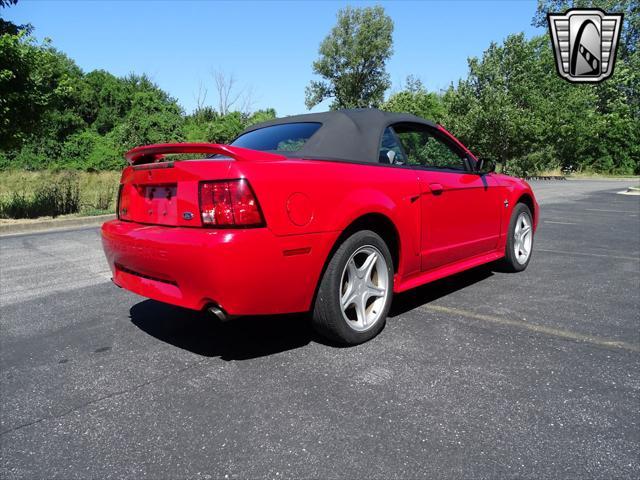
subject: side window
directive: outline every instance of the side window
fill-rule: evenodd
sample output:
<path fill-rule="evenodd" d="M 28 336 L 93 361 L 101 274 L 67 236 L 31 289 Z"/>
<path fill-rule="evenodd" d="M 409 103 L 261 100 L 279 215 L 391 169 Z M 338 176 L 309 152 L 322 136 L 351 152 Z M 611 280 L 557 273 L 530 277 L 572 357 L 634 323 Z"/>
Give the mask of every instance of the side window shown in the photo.
<path fill-rule="evenodd" d="M 391 128 L 387 127 L 383 133 L 379 153 L 379 163 L 394 164 L 401 165 L 407 162 L 403 151 L 398 141 L 398 139 Z"/>
<path fill-rule="evenodd" d="M 464 154 L 450 146 L 441 139 L 430 132 L 427 128 L 420 125 L 396 125 L 394 129 L 408 157 L 407 164 L 435 168 L 450 169 L 464 171 L 465 167 Z"/>

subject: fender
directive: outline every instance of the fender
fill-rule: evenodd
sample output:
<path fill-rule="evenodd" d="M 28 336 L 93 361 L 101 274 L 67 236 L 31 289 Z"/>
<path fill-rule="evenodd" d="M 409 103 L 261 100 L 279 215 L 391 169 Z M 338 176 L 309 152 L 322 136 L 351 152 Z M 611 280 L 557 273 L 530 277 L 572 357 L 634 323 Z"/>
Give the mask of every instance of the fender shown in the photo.
<path fill-rule="evenodd" d="M 516 204 L 524 198 L 528 197 L 533 208 L 533 230 L 537 230 L 540 208 L 537 202 L 530 186 L 525 180 L 500 174 L 496 174 L 496 178 L 501 186 L 504 188 L 506 199 L 509 207 L 504 209 L 501 221 L 501 234 L 497 249 L 500 251 L 504 249 L 506 245 L 508 228 L 513 210 Z"/>

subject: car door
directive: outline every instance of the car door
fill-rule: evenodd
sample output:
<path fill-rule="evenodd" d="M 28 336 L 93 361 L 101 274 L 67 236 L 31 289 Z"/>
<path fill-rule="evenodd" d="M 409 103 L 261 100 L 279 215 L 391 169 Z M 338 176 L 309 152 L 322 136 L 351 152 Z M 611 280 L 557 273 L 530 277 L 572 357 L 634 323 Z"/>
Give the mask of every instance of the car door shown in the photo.
<path fill-rule="evenodd" d="M 500 233 L 501 199 L 497 181 L 489 174 L 481 174 L 472 171 L 472 163 L 465 151 L 438 129 L 419 124 L 394 124 L 393 129 L 403 148 L 406 159 L 405 167 L 415 169 L 420 182 L 421 222 L 420 254 L 422 271 L 427 271 L 493 251 L 497 248 Z"/>

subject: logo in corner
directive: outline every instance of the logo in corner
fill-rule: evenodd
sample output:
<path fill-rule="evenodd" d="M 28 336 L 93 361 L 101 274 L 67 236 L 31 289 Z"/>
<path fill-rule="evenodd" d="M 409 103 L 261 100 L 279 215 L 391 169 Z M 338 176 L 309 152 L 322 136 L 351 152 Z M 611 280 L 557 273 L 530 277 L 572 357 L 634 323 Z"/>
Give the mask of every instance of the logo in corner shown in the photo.
<path fill-rule="evenodd" d="M 548 14 L 548 20 L 554 52 L 558 74 L 570 82 L 579 83 L 598 83 L 610 77 L 613 73 L 617 47 L 619 42 L 623 14 L 608 14 L 599 9 L 571 9 L 563 14 Z"/>

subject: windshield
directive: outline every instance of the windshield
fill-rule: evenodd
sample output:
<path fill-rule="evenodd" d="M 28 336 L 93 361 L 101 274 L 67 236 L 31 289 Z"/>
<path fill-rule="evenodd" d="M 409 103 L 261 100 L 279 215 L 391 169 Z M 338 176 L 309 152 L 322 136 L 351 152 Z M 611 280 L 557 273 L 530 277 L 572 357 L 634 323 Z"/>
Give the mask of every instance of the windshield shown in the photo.
<path fill-rule="evenodd" d="M 294 152 L 300 150 L 313 134 L 321 127 L 321 123 L 311 122 L 304 123 L 292 123 L 269 126 L 245 133 L 232 142 L 231 145 L 244 148 L 262 151 L 285 152 Z"/>

